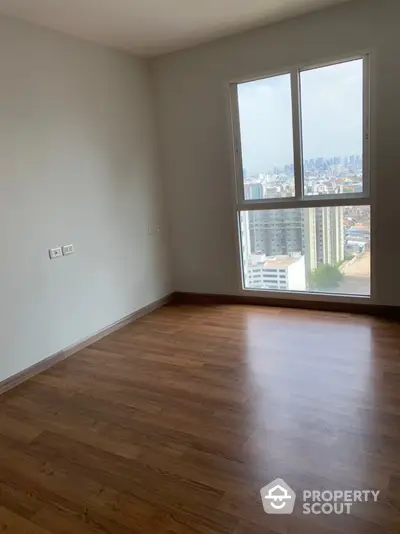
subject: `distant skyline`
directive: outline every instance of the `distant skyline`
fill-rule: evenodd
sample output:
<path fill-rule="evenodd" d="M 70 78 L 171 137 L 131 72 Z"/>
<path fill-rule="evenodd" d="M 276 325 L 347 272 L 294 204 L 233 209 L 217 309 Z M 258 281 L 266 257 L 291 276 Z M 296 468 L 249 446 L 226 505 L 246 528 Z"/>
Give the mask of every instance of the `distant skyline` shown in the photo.
<path fill-rule="evenodd" d="M 359 156 L 361 159 L 361 154 L 352 153 L 350 154 L 337 154 L 331 155 L 317 156 L 314 158 L 307 159 L 306 157 L 304 160 L 306 162 L 312 161 L 316 162 L 319 158 L 323 158 L 325 161 L 331 159 L 335 157 L 340 157 L 342 163 L 344 163 L 345 158 L 349 159 L 348 163 L 350 163 L 350 159 L 353 155 L 355 157 Z M 283 164 L 274 166 L 274 168 L 266 169 L 262 171 L 256 172 L 248 172 L 245 166 L 243 169 L 247 176 L 254 176 L 259 174 L 263 174 L 269 171 L 272 173 L 275 167 L 282 169 L 287 165 L 290 165 L 290 163 L 285 163 Z M 362 165 L 362 160 L 361 163 Z"/>
<path fill-rule="evenodd" d="M 362 59 L 321 68 L 304 71 L 300 74 L 301 84 L 302 119 L 303 135 L 303 153 L 306 160 L 322 157 L 347 156 L 354 154 L 362 154 L 363 131 L 362 93 L 363 67 Z M 293 163 L 293 144 L 290 75 L 282 75 L 237 85 L 238 89 L 243 164 L 248 174 L 260 173 Z"/>

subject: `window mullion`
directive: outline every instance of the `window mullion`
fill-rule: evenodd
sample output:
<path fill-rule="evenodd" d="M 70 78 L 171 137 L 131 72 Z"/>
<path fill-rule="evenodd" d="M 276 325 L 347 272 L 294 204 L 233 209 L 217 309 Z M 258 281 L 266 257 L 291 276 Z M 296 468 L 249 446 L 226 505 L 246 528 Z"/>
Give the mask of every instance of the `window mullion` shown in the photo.
<path fill-rule="evenodd" d="M 354 195 L 338 195 L 326 197 L 324 194 L 317 197 L 307 197 L 301 200 L 290 198 L 262 201 L 246 201 L 237 205 L 237 211 L 251 211 L 274 210 L 279 210 L 305 208 L 330 207 L 341 206 L 361 206 L 369 204 L 369 200 L 362 195 Z"/>
<path fill-rule="evenodd" d="M 293 137 L 294 159 L 295 198 L 299 200 L 303 199 L 304 194 L 303 179 L 302 147 L 301 123 L 300 100 L 300 84 L 299 71 L 295 69 L 291 71 L 291 86 L 292 108 Z"/>

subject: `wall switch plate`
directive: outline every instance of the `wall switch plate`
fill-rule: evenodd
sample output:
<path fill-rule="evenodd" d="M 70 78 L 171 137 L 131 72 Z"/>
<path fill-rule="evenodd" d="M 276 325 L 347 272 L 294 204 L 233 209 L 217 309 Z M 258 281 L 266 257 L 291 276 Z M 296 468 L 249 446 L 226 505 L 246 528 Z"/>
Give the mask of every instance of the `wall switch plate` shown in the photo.
<path fill-rule="evenodd" d="M 62 256 L 63 255 L 62 248 L 60 247 L 56 247 L 58 248 L 49 249 L 49 255 L 50 259 L 55 259 Z"/>
<path fill-rule="evenodd" d="M 62 247 L 62 253 L 64 256 L 75 253 L 74 252 L 74 248 L 73 244 L 69 244 Z"/>

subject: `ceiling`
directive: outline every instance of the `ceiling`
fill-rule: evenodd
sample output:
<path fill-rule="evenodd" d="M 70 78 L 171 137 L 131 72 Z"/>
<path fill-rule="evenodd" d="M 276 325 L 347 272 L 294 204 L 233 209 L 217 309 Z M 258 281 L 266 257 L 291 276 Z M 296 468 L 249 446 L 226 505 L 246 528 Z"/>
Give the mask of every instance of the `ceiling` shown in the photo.
<path fill-rule="evenodd" d="M 88 40 L 131 52 L 141 56 L 154 56 L 178 50 L 220 37 L 287 18 L 348 0 L 0 0 L 0 13 L 23 19 L 30 22 Z"/>

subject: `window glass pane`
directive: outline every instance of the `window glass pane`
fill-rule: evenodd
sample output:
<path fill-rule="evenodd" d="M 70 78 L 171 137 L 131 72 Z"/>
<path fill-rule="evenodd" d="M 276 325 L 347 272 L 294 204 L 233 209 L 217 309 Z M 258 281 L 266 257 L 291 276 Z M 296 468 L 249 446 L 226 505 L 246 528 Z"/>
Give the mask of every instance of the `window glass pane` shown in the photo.
<path fill-rule="evenodd" d="M 242 211 L 240 215 L 243 278 L 243 285 L 246 289 L 320 292 L 350 295 L 370 295 L 370 206 L 342 207 L 327 207 L 268 210 Z"/>
<path fill-rule="evenodd" d="M 291 91 L 290 74 L 244 83 L 238 85 L 238 97 L 241 140 L 245 199 L 268 199 L 294 196 L 294 168 L 293 145 Z"/>
<path fill-rule="evenodd" d="M 300 72 L 303 151 L 304 190 L 305 195 L 317 195 L 363 192 L 363 59 L 352 61 Z"/>

